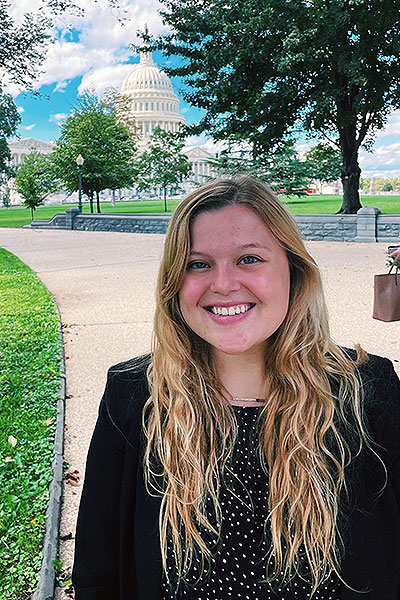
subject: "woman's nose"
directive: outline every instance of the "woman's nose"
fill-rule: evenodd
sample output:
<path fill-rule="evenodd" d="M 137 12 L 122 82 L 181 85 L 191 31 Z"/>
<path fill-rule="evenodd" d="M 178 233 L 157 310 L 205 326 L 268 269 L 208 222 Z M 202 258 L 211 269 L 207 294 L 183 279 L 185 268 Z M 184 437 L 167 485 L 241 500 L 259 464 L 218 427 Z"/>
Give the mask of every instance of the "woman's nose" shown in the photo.
<path fill-rule="evenodd" d="M 241 285 L 239 280 L 238 275 L 232 267 L 223 266 L 215 268 L 213 273 L 212 280 L 210 284 L 210 291 L 222 294 L 227 295 L 233 291 L 237 291 Z"/>

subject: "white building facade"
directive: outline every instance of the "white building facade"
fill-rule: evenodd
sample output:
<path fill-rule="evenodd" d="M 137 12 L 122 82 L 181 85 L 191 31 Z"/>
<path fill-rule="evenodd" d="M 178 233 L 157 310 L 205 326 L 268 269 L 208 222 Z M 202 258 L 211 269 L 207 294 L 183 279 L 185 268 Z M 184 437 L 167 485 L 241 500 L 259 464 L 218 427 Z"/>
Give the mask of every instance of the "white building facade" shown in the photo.
<path fill-rule="evenodd" d="M 22 163 L 24 158 L 34 150 L 36 150 L 42 154 L 49 154 L 54 151 L 55 146 L 55 142 L 46 142 L 39 140 L 35 138 L 26 138 L 22 139 L 11 139 L 8 143 L 12 157 L 12 166 L 16 166 Z"/>
<path fill-rule="evenodd" d="M 155 65 L 151 52 L 141 51 L 140 62 L 135 65 L 122 84 L 120 94 L 128 100 L 130 107 L 130 112 L 138 128 L 139 140 L 139 148 L 144 150 L 147 146 L 151 136 L 157 126 L 166 131 L 178 132 L 185 123 L 185 117 L 179 113 L 179 100 L 173 89 L 172 84 L 168 76 Z M 182 151 L 187 157 L 192 166 L 192 172 L 187 180 L 183 182 L 181 187 L 186 191 L 204 182 L 212 175 L 210 167 L 207 161 L 215 157 L 212 153 L 200 147 L 194 146 L 185 146 Z"/>

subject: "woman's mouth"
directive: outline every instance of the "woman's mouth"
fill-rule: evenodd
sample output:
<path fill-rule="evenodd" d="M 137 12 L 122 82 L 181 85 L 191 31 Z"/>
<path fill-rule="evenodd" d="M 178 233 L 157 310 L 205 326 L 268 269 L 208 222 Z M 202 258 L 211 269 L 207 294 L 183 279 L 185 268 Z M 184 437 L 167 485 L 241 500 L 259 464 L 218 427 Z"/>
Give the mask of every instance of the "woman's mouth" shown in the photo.
<path fill-rule="evenodd" d="M 256 305 L 253 303 L 249 303 L 245 304 L 241 304 L 228 306 L 206 306 L 205 309 L 215 315 L 222 316 L 231 316 L 245 313 Z"/>

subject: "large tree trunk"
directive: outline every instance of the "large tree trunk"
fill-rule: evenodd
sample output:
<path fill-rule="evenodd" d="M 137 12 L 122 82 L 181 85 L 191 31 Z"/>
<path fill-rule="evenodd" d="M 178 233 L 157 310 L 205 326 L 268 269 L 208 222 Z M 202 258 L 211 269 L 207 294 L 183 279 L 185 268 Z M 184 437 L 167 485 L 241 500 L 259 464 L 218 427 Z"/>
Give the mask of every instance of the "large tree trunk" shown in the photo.
<path fill-rule="evenodd" d="M 100 200 L 99 191 L 96 191 L 96 199 L 97 209 L 97 213 L 101 213 L 100 202 Z"/>
<path fill-rule="evenodd" d="M 89 195 L 90 207 L 90 211 L 92 215 L 94 213 L 93 206 L 93 191 L 90 191 Z"/>
<path fill-rule="evenodd" d="M 167 188 L 165 185 L 163 192 L 164 190 L 164 212 L 167 212 L 167 202 L 166 198 L 167 194 Z"/>
<path fill-rule="evenodd" d="M 342 154 L 342 166 L 341 179 L 343 187 L 343 195 L 342 206 L 338 212 L 346 214 L 355 214 L 362 206 L 360 202 L 359 191 L 359 183 L 361 171 L 358 162 L 358 147 L 356 139 L 357 132 L 355 125 L 351 125 L 339 130 L 340 141 Z"/>

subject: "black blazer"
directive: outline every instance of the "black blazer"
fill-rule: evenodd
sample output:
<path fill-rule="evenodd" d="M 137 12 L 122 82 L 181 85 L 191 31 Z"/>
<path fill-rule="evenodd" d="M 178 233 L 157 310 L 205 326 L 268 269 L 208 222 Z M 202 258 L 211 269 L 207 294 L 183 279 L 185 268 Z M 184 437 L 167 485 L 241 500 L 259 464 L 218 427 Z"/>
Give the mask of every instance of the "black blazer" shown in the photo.
<path fill-rule="evenodd" d="M 141 461 L 143 456 L 142 409 L 148 395 L 146 372 L 150 357 L 142 357 L 111 368 L 90 447 L 77 527 L 73 579 L 76 600 L 160 600 L 162 571 L 158 532 L 159 497 L 151 496 L 145 488 Z M 353 461 L 345 519 L 343 525 L 347 542 L 343 564 L 343 579 L 354 588 L 366 591 L 360 594 L 344 586 L 340 598 L 344 600 L 400 600 L 400 383 L 389 360 L 370 355 L 370 361 L 360 368 L 363 382 L 366 419 L 374 444 L 387 469 L 387 482 L 385 486 L 385 469 L 370 451 L 365 451 Z"/>

